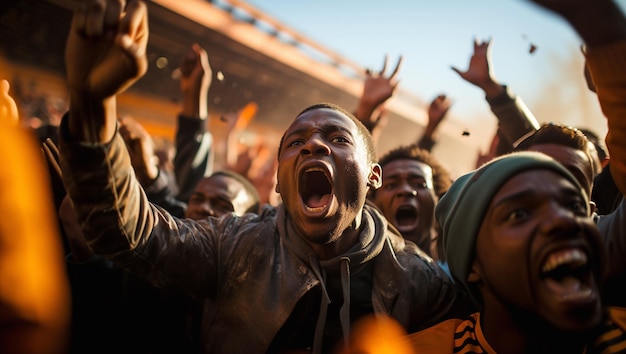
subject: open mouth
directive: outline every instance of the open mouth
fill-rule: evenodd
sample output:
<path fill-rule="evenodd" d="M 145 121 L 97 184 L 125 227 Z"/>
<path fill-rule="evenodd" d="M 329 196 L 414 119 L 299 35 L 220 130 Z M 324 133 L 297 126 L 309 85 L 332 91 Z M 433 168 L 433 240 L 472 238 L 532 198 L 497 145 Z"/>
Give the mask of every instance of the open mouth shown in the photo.
<path fill-rule="evenodd" d="M 416 226 L 418 217 L 418 211 L 414 206 L 410 205 L 405 205 L 398 208 L 395 213 L 394 217 L 396 225 L 398 229 L 403 229 L 412 228 Z"/>
<path fill-rule="evenodd" d="M 300 197 L 306 207 L 309 211 L 321 211 L 330 203 L 332 194 L 332 186 L 329 178 L 323 170 L 318 168 L 313 168 L 305 171 L 300 178 Z"/>
<path fill-rule="evenodd" d="M 548 287 L 551 291 L 563 300 L 582 300 L 589 299 L 593 294 L 593 276 L 587 254 L 580 249 L 574 248 L 569 248 L 556 251 L 549 255 L 543 264 L 541 271 L 541 278 L 545 280 Z"/>

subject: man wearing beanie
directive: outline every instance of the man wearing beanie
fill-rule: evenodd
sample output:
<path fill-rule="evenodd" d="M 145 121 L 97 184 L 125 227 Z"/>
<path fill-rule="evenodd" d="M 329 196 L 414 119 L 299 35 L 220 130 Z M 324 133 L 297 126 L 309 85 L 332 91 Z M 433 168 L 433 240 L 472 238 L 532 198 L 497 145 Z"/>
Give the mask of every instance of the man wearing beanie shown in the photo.
<path fill-rule="evenodd" d="M 457 179 L 436 206 L 436 217 L 442 228 L 444 248 L 452 276 L 459 285 L 467 289 L 481 310 L 466 318 L 445 321 L 425 330 L 409 335 L 410 342 L 419 353 L 456 353 L 460 352 L 489 353 L 588 353 L 600 348 L 612 353 L 626 349 L 626 308 L 603 308 L 600 293 L 604 254 L 602 240 L 592 219 L 588 195 L 572 174 L 552 158 L 538 152 L 517 152 L 500 157 Z"/>

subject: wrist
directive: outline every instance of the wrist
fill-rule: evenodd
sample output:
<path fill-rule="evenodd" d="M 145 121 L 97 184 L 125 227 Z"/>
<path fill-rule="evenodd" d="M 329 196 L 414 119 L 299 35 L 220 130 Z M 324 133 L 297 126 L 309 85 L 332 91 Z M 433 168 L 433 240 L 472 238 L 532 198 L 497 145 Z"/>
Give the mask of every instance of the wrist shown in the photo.
<path fill-rule="evenodd" d="M 158 178 L 159 174 L 159 168 L 155 165 L 150 166 L 145 166 L 135 169 L 137 179 L 143 188 L 147 188 L 149 186 Z"/>
<path fill-rule="evenodd" d="M 487 99 L 492 99 L 497 97 L 501 95 L 505 90 L 503 86 L 498 83 L 495 82 L 495 81 L 491 81 L 482 86 L 483 90 Z"/>
<path fill-rule="evenodd" d="M 113 137 L 117 129 L 116 101 L 115 96 L 107 98 L 102 98 L 76 91 L 70 93 L 70 109 L 68 117 L 68 127 L 73 140 L 91 143 L 101 143 L 110 141 Z"/>
<path fill-rule="evenodd" d="M 199 119 L 206 119 L 208 115 L 207 105 L 206 102 L 201 101 L 199 97 L 194 99 L 195 98 L 185 99 L 183 102 L 182 109 L 180 114 L 186 117 L 191 117 Z"/>

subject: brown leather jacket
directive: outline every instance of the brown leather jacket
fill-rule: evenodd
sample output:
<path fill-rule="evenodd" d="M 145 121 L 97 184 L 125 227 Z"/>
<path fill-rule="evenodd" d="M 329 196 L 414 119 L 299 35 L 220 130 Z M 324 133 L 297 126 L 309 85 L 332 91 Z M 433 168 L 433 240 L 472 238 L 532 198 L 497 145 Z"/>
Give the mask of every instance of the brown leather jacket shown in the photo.
<path fill-rule="evenodd" d="M 203 322 L 204 352 L 219 353 L 264 352 L 301 297 L 320 283 L 319 261 L 312 262 L 304 244 L 295 244 L 299 238 L 287 235 L 284 209 L 266 206 L 259 215 L 249 214 L 242 217 L 226 216 L 220 219 L 210 218 L 200 222 L 173 217 L 162 209 L 149 203 L 135 178 L 123 141 L 117 134 L 108 145 L 88 146 L 68 142 L 66 126 L 62 125 L 61 151 L 64 182 L 76 208 L 87 240 L 94 252 L 137 274 L 147 278 L 158 286 L 175 286 L 207 302 Z M 465 295 L 455 286 L 446 273 L 412 243 L 404 241 L 375 209 L 365 206 L 362 240 L 373 250 L 371 254 L 360 249 L 353 249 L 355 254 L 361 254 L 358 263 L 373 262 L 371 299 L 374 311 L 389 314 L 411 332 L 426 327 L 446 318 L 464 316 L 474 311 Z"/>

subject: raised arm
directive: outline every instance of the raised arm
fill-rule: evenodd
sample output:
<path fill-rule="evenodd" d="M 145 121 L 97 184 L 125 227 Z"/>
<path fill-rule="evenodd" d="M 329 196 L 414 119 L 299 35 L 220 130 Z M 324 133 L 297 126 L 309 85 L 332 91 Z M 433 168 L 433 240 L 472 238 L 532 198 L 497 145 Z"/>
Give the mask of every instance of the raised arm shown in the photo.
<path fill-rule="evenodd" d="M 524 138 L 535 130 L 539 128 L 539 124 L 533 115 L 522 100 L 508 89 L 506 85 L 501 84 L 496 78 L 491 60 L 491 40 L 481 41 L 474 40 L 474 51 L 470 59 L 468 69 L 463 71 L 455 67 L 451 68 L 464 80 L 482 89 L 493 113 L 498 118 L 499 152 L 504 153 L 510 151 Z"/>
<path fill-rule="evenodd" d="M 124 116 L 119 119 L 119 132 L 123 139 L 128 150 L 133 168 L 138 181 L 142 186 L 149 201 L 162 207 L 173 215 L 179 217 L 183 218 L 187 204 L 176 198 L 176 188 L 174 175 L 160 168 L 158 158 L 155 152 L 154 143 L 152 137 L 146 129 L 137 121 L 129 116 Z"/>
<path fill-rule="evenodd" d="M 435 145 L 438 139 L 438 128 L 445 118 L 452 104 L 452 100 L 444 94 L 440 94 L 431 101 L 428 110 L 428 122 L 423 134 L 417 143 L 419 147 L 428 151 L 432 151 L 433 146 Z"/>
<path fill-rule="evenodd" d="M 174 171 L 179 190 L 177 198 L 186 202 L 189 198 L 197 184 L 202 178 L 212 174 L 214 161 L 213 136 L 207 131 L 208 103 L 208 93 L 212 80 L 212 70 L 206 50 L 197 44 L 193 44 L 183 59 L 180 66 L 180 89 L 182 96 L 182 110 L 177 119 L 177 126 L 175 139 L 176 153 L 174 160 Z"/>
<path fill-rule="evenodd" d="M 211 286 L 217 269 L 210 262 L 216 258 L 206 257 L 213 252 L 212 235 L 218 232 L 206 224 L 200 225 L 192 220 L 174 218 L 163 209 L 150 203 L 135 176 L 124 141 L 116 131 L 115 96 L 122 92 L 146 72 L 142 63 L 146 58 L 147 24 L 147 6 L 141 1 L 130 2 L 125 12 L 121 12 L 119 0 L 100 1 L 85 10 L 76 13 L 69 33 L 66 71 L 72 92 L 70 109 L 74 110 L 64 117 L 60 127 L 59 147 L 63 181 L 90 249 L 97 255 L 111 260 L 119 266 L 148 279 L 156 285 L 172 284 L 172 278 L 180 282 L 189 291 L 197 292 L 199 287 Z M 200 263 L 206 264 L 206 273 L 189 269 Z M 118 26 L 108 25 L 108 30 L 93 31 L 106 23 L 105 18 Z M 170 262 L 181 254 L 185 254 L 185 262 Z M 110 19 L 119 16 L 118 22 Z"/>
<path fill-rule="evenodd" d="M 626 17 L 616 3 L 610 0 L 533 0 L 534 3 L 559 15 L 569 23 L 586 44 L 586 60 L 602 110 L 607 120 L 608 132 L 605 140 L 610 156 L 610 171 L 615 182 L 622 194 L 626 193 L 626 47 Z M 626 266 L 623 260 L 626 253 L 626 238 L 624 237 L 626 228 L 626 205 L 623 199 L 617 209 L 610 214 L 598 220 L 598 226 L 605 239 L 608 258 L 607 285 L 607 295 L 618 302 L 620 306 L 624 305 L 623 285 L 626 278 Z"/>
<path fill-rule="evenodd" d="M 573 1 L 555 0 L 535 0 L 534 3 L 539 5 L 562 16 L 576 31 L 585 43 L 586 49 L 586 61 L 593 80 L 602 110 L 607 119 L 608 131 L 606 138 L 606 143 L 611 159 L 610 169 L 615 181 L 622 193 L 626 193 L 626 67 L 624 59 L 626 55 L 626 17 L 617 4 L 610 0 L 596 0 L 592 1 L 578 0 Z"/>

